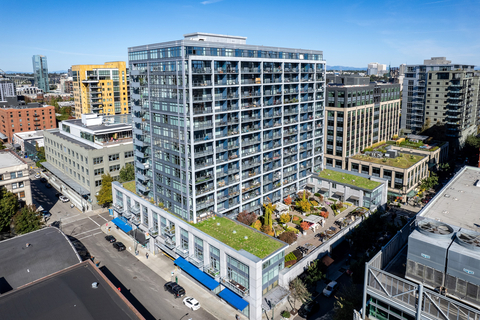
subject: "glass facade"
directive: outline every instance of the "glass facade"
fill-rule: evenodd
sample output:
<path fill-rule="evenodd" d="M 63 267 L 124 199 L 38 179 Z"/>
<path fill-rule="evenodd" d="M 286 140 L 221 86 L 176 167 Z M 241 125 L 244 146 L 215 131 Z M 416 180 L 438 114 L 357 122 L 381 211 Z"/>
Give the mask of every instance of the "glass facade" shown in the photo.
<path fill-rule="evenodd" d="M 188 221 L 194 221 L 218 213 L 234 216 L 244 210 L 260 213 L 261 203 L 278 201 L 304 187 L 314 168 L 319 169 L 323 162 L 323 125 L 325 65 L 321 51 L 300 53 L 295 48 L 281 51 L 259 50 L 257 46 L 244 45 L 235 47 L 227 43 L 206 43 L 201 46 L 187 45 L 196 41 L 185 41 L 185 45 L 160 48 L 130 48 L 129 56 L 132 106 L 134 122 L 134 134 L 137 193 L 153 199 L 157 204 Z"/>
<path fill-rule="evenodd" d="M 49 77 L 48 72 L 47 57 L 42 55 L 34 55 L 32 59 L 34 79 L 35 83 L 35 86 L 44 91 L 42 92 L 49 92 Z"/>

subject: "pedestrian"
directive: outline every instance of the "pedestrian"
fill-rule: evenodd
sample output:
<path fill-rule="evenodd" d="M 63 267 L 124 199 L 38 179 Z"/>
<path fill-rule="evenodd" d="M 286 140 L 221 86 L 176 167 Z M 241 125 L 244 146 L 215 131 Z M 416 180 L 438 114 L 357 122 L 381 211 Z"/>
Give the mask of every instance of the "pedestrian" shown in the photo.
<path fill-rule="evenodd" d="M 149 255 L 148 251 L 146 254 L 146 259 L 148 259 Z"/>
<path fill-rule="evenodd" d="M 238 314 L 236 314 L 235 318 L 237 319 L 235 320 L 240 320 L 240 318 Z"/>

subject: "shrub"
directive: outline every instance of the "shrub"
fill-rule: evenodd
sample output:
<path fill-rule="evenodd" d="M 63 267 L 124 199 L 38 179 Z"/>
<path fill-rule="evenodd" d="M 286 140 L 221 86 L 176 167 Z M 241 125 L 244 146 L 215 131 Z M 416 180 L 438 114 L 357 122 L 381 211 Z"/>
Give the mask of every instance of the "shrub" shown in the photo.
<path fill-rule="evenodd" d="M 287 254 L 284 259 L 285 259 L 285 263 L 286 262 L 293 260 L 297 260 L 297 258 L 293 252 L 291 252 Z"/>
<path fill-rule="evenodd" d="M 291 215 L 287 213 L 283 213 L 285 214 L 281 214 L 280 218 L 280 222 L 285 223 L 290 222 L 291 218 Z"/>
<path fill-rule="evenodd" d="M 289 261 L 284 263 L 285 268 L 286 267 L 289 267 L 293 265 L 298 261 L 296 260 L 291 260 Z"/>
<path fill-rule="evenodd" d="M 283 318 L 290 318 L 290 312 L 286 310 L 282 312 L 281 315 Z"/>
<path fill-rule="evenodd" d="M 305 231 L 309 229 L 310 225 L 308 222 L 302 222 L 300 225 L 301 228 Z"/>
<path fill-rule="evenodd" d="M 319 197 L 322 195 L 319 193 L 315 193 L 314 196 Z"/>
<path fill-rule="evenodd" d="M 303 255 L 301 251 L 297 249 L 293 250 L 292 252 L 295 256 L 297 260 L 299 260 L 303 258 Z"/>
<path fill-rule="evenodd" d="M 250 213 L 245 210 L 241 212 L 240 212 L 237 217 L 237 220 L 242 223 L 249 226 L 253 224 L 257 221 L 257 217 L 255 213 Z"/>
<path fill-rule="evenodd" d="M 344 202 L 338 201 L 335 206 L 336 206 L 336 208 L 337 210 L 343 208 L 343 203 Z"/>
<path fill-rule="evenodd" d="M 272 236 L 274 236 L 274 233 L 272 227 L 268 225 L 265 225 L 261 227 L 261 231 L 266 234 Z"/>
<path fill-rule="evenodd" d="M 311 204 L 314 206 L 318 206 L 319 205 L 318 202 L 317 202 L 313 200 L 312 202 L 311 200 Z"/>
<path fill-rule="evenodd" d="M 256 220 L 255 223 L 252 224 L 251 227 L 257 229 L 259 232 L 262 226 L 261 222 L 260 220 Z"/>
<path fill-rule="evenodd" d="M 293 227 L 289 227 L 291 226 L 288 227 L 284 230 L 287 232 L 291 231 L 295 233 L 296 234 L 300 233 L 299 232 L 299 230 Z"/>
<path fill-rule="evenodd" d="M 292 231 L 285 231 L 287 232 L 283 232 L 278 238 L 282 241 L 283 241 L 289 244 L 289 245 L 296 241 L 297 239 L 296 233 Z M 290 252 L 289 256 L 291 254 Z"/>
<path fill-rule="evenodd" d="M 291 197 L 289 196 L 291 195 L 287 196 L 288 197 L 284 199 L 284 203 L 287 205 L 291 205 L 292 201 Z"/>
<path fill-rule="evenodd" d="M 327 211 L 321 211 L 320 214 L 320 216 L 326 219 L 328 219 L 329 215 L 329 212 Z"/>

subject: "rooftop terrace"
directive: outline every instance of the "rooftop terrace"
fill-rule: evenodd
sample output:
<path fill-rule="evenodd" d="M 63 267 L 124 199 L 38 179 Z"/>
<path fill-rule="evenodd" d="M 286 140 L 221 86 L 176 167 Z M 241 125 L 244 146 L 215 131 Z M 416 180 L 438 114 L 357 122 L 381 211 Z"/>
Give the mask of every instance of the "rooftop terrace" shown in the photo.
<path fill-rule="evenodd" d="M 268 256 L 276 251 L 286 245 L 286 244 L 260 232 L 224 217 L 214 217 L 193 225 L 194 227 L 233 248 L 236 250 L 244 250 L 262 259 Z"/>
<path fill-rule="evenodd" d="M 378 187 L 382 183 L 375 181 L 371 180 L 367 178 L 359 176 L 353 174 L 349 174 L 341 172 L 328 169 L 325 169 L 318 175 L 320 178 L 331 181 L 350 185 L 364 189 L 373 190 Z"/>
<path fill-rule="evenodd" d="M 395 158 L 377 158 L 362 154 L 356 154 L 350 158 L 353 159 L 362 161 L 375 163 L 383 165 L 389 166 L 406 169 L 412 166 L 424 158 L 425 156 L 420 155 L 403 153 L 399 153 L 399 156 Z"/>

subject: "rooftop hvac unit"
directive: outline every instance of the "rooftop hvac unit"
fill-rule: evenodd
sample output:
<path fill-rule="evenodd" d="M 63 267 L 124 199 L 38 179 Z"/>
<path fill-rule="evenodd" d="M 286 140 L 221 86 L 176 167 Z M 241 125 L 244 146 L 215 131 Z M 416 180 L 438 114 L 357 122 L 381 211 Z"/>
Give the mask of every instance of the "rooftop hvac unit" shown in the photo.
<path fill-rule="evenodd" d="M 385 153 L 389 155 L 387 156 L 390 158 L 396 158 L 398 155 L 398 150 L 389 150 Z"/>
<path fill-rule="evenodd" d="M 446 273 L 446 286 L 449 294 L 455 295 L 469 303 L 473 303 L 478 307 L 480 304 L 480 233 L 462 228 L 456 235 L 453 243 L 448 250 L 448 259 Z"/>
<path fill-rule="evenodd" d="M 452 242 L 454 234 L 458 229 L 436 220 L 424 219 L 417 222 L 417 228 L 410 235 L 408 241 L 407 266 L 406 271 L 406 278 L 422 283 L 433 288 L 443 286 L 447 255 L 448 249 Z"/>

